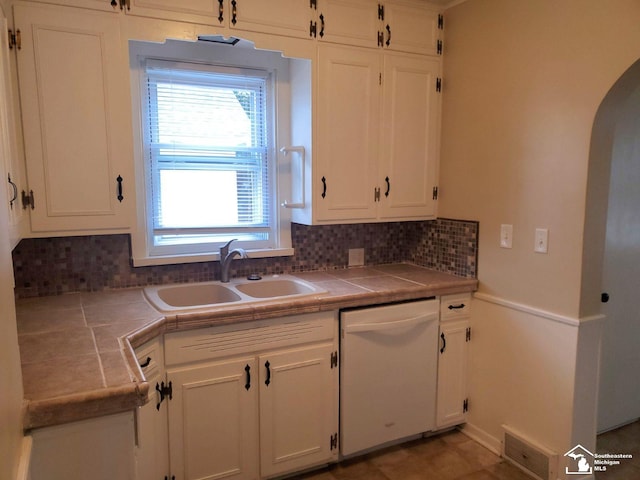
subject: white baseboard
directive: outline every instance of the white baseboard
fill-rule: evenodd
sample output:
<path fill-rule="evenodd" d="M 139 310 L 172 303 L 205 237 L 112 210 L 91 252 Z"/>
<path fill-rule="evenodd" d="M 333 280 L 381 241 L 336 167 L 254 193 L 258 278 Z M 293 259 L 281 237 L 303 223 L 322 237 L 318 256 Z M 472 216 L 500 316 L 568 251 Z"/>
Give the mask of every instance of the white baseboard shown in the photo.
<path fill-rule="evenodd" d="M 32 447 L 33 442 L 31 435 L 27 435 L 23 437 L 21 448 L 20 458 L 16 478 L 16 480 L 30 480 L 30 466 Z"/>
<path fill-rule="evenodd" d="M 483 430 L 469 423 L 466 423 L 460 427 L 461 432 L 485 447 L 497 455 L 501 457 L 501 443 L 500 439 L 495 438 Z"/>

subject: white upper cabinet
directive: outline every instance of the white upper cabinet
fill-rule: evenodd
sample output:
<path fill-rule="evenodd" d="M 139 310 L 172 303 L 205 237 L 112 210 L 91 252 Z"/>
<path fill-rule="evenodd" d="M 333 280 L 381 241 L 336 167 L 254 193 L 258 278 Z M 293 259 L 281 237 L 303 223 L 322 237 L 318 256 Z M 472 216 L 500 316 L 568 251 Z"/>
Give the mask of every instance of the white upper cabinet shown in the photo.
<path fill-rule="evenodd" d="M 346 48 L 328 45 L 319 45 L 319 63 L 317 117 L 318 138 L 314 145 L 313 190 L 313 206 L 318 221 L 371 220 L 376 218 L 376 205 L 374 197 L 374 186 L 376 182 L 377 168 L 376 164 L 380 115 L 379 54 L 374 50 Z"/>
<path fill-rule="evenodd" d="M 230 0 L 230 10 L 229 14 L 230 28 L 272 34 L 311 39 L 314 35 L 312 28 L 313 24 L 312 20 L 314 13 L 310 4 L 309 0 L 275 0 L 271 1 L 259 0 Z"/>
<path fill-rule="evenodd" d="M 369 0 L 318 0 L 318 31 L 317 38 L 322 41 L 340 44 L 369 47 L 376 47 L 377 37 L 380 30 L 380 22 L 376 3 Z"/>
<path fill-rule="evenodd" d="M 130 225 L 132 210 L 135 206 L 130 101 L 127 63 L 122 57 L 118 22 L 115 16 L 93 11 L 47 6 L 20 4 L 14 7 L 15 28 L 21 30 L 21 48 L 17 54 L 27 174 L 32 195 L 30 211 L 32 233 L 117 230 L 126 231 Z"/>
<path fill-rule="evenodd" d="M 318 91 L 315 111 L 316 133 L 314 140 L 312 168 L 307 169 L 305 208 L 292 210 L 293 220 L 299 223 L 311 224 L 401 220 L 422 220 L 435 218 L 437 202 L 437 178 L 440 100 L 439 85 L 440 60 L 432 57 L 321 43 L 318 47 Z"/>
<path fill-rule="evenodd" d="M 391 0 L 376 2 L 368 0 L 317 0 L 318 18 L 318 40 L 340 44 L 384 49 L 429 55 L 440 55 L 442 51 L 442 40 L 443 22 L 442 17 L 434 7 L 425 2 L 410 0 Z"/>
<path fill-rule="evenodd" d="M 380 5 L 384 8 L 381 15 L 383 35 L 382 39 L 383 47 L 390 50 L 430 55 L 440 55 L 442 51 L 442 35 L 443 23 L 442 16 L 425 2 L 412 2 L 404 0 L 390 0 Z"/>
<path fill-rule="evenodd" d="M 14 101 L 10 63 L 10 55 L 9 38 L 6 34 L 0 37 L 0 95 L 7 100 L 0 102 L 0 151 L 6 174 L 2 181 L 6 182 L 7 197 L 2 208 L 7 208 L 8 214 L 9 240 L 12 248 L 18 243 L 22 235 L 23 225 L 27 215 L 22 206 L 21 193 L 27 189 L 23 156 L 19 148 L 20 144 L 17 135 L 17 125 L 15 116 Z M 7 21 L 0 11 L 0 26 L 4 32 L 8 31 Z"/>
<path fill-rule="evenodd" d="M 436 216 L 437 194 L 434 190 L 437 184 L 439 116 L 439 94 L 436 87 L 440 67 L 438 60 L 419 56 L 398 54 L 384 56 L 383 91 L 383 99 L 380 168 L 378 182 L 382 181 L 379 205 L 381 218 L 427 218 Z"/>

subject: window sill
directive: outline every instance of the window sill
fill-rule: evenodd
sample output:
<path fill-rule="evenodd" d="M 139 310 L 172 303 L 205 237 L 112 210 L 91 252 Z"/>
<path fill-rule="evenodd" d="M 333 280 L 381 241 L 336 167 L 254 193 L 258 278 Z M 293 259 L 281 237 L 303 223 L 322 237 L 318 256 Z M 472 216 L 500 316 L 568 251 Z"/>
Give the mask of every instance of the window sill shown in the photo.
<path fill-rule="evenodd" d="M 172 255 L 152 257 L 133 257 L 133 266 L 138 267 L 160 265 L 178 264 L 216 261 L 220 260 L 218 252 L 210 254 L 178 255 Z M 275 257 L 294 256 L 294 248 L 277 248 L 275 249 L 253 250 L 246 250 L 249 258 L 266 258 Z"/>

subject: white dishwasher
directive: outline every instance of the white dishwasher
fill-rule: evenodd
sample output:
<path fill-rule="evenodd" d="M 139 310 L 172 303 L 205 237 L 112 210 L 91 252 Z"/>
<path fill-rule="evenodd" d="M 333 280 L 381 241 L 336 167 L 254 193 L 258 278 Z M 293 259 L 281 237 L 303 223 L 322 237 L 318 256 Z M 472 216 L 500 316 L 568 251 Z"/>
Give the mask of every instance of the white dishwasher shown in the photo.
<path fill-rule="evenodd" d="M 426 300 L 345 311 L 341 312 L 340 411 L 341 441 L 341 454 L 345 456 L 396 440 L 431 430 L 435 424 L 439 304 L 437 299 Z"/>

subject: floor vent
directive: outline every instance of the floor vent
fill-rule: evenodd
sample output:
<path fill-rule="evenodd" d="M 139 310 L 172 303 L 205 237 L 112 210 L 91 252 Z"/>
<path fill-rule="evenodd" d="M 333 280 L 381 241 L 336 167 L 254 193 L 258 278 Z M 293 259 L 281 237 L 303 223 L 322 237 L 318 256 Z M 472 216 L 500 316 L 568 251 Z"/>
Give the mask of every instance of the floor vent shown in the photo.
<path fill-rule="evenodd" d="M 554 452 L 532 441 L 514 430 L 510 426 L 503 425 L 502 456 L 509 461 L 535 478 L 541 480 L 551 480 L 556 478 L 557 464 L 558 455 Z"/>

